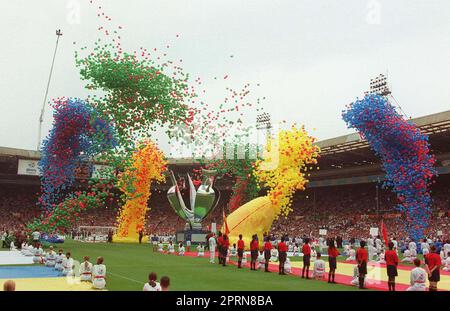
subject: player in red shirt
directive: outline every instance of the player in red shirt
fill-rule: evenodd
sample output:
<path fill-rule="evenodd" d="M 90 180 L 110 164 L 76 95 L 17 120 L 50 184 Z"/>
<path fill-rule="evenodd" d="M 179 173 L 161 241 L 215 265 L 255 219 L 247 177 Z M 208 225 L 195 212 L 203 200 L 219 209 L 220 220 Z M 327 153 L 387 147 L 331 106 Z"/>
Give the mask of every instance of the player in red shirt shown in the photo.
<path fill-rule="evenodd" d="M 302 247 L 303 261 L 302 278 L 304 278 L 305 270 L 306 272 L 306 278 L 309 279 L 309 272 L 310 262 L 311 252 L 311 248 L 309 244 L 309 238 L 306 238 Z"/>
<path fill-rule="evenodd" d="M 270 272 L 268 268 L 271 255 L 272 245 L 268 236 L 266 236 L 265 239 L 264 249 L 265 267 L 265 272 Z"/>
<path fill-rule="evenodd" d="M 251 258 L 251 263 L 250 261 L 251 269 L 252 270 L 256 270 L 256 263 L 258 255 L 259 245 L 258 239 L 256 234 L 252 236 L 252 240 L 250 244 Z"/>
<path fill-rule="evenodd" d="M 328 283 L 335 283 L 335 271 L 337 267 L 337 257 L 339 253 L 335 245 L 335 241 L 332 237 L 328 242 L 328 252 L 329 266 Z"/>
<path fill-rule="evenodd" d="M 218 234 L 217 242 L 218 254 L 218 258 L 219 264 L 223 264 L 222 260 L 223 260 L 222 256 L 223 252 L 222 250 L 223 238 L 221 231 L 219 231 Z"/>
<path fill-rule="evenodd" d="M 395 291 L 395 277 L 398 276 L 397 269 L 399 259 L 395 250 L 393 250 L 394 246 L 394 242 L 389 242 L 388 245 L 389 250 L 385 251 L 385 259 L 387 267 L 388 283 L 389 292 L 390 291 Z"/>
<path fill-rule="evenodd" d="M 237 245 L 238 261 L 238 268 L 241 268 L 242 266 L 242 257 L 243 259 L 244 249 L 245 245 L 243 240 L 242 239 L 242 233 L 241 235 L 240 233 L 239 238 Z"/>
<path fill-rule="evenodd" d="M 433 245 L 430 248 L 430 253 L 426 255 L 426 267 L 428 271 L 427 271 L 429 278 L 429 291 L 437 291 L 437 284 L 440 280 L 440 272 L 441 260 L 440 256 L 436 252 L 436 247 L 437 246 Z"/>
<path fill-rule="evenodd" d="M 222 265 L 225 266 L 226 266 L 226 257 L 227 259 L 229 245 L 230 245 L 228 237 L 226 234 L 223 234 L 222 247 Z"/>
<path fill-rule="evenodd" d="M 365 289 L 364 285 L 365 279 L 365 275 L 367 274 L 367 270 L 368 254 L 366 249 L 365 248 L 366 242 L 361 240 L 360 244 L 360 248 L 356 251 L 356 260 L 358 264 L 359 282 L 359 288 L 361 289 Z"/>
<path fill-rule="evenodd" d="M 288 249 L 286 243 L 283 241 L 285 241 L 285 237 L 282 237 L 280 242 L 278 243 L 279 259 L 279 274 L 281 275 L 285 275 L 284 268 L 285 263 L 287 256 L 287 251 Z"/>

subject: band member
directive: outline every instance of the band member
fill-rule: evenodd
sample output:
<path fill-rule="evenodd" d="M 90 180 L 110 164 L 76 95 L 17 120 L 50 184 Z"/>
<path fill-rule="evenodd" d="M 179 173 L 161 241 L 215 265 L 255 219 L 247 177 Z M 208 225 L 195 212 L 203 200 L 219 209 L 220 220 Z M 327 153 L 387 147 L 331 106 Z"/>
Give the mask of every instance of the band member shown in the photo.
<path fill-rule="evenodd" d="M 337 267 L 337 258 L 339 254 L 339 253 L 335 245 L 335 243 L 334 239 L 330 239 L 330 242 L 328 248 L 329 266 L 328 283 L 335 283 L 335 271 Z"/>
<path fill-rule="evenodd" d="M 218 233 L 217 243 L 218 253 L 218 262 L 219 264 L 223 264 L 223 252 L 222 248 L 223 240 L 223 236 L 220 230 Z"/>
<path fill-rule="evenodd" d="M 256 270 L 256 263 L 258 256 L 259 243 L 257 237 L 256 233 L 255 235 L 252 236 L 252 240 L 250 244 L 251 258 L 251 270 Z"/>
<path fill-rule="evenodd" d="M 437 284 L 440 280 L 440 273 L 441 259 L 439 255 L 436 251 L 436 247 L 437 246 L 433 245 L 430 248 L 430 253 L 425 257 L 426 266 L 425 266 L 427 270 L 429 278 L 428 277 L 429 283 L 429 291 L 437 291 Z"/>
<path fill-rule="evenodd" d="M 389 241 L 388 246 L 389 250 L 385 251 L 385 259 L 387 267 L 388 283 L 389 292 L 390 291 L 395 291 L 395 277 L 398 276 L 397 270 L 397 266 L 399 261 L 399 259 L 395 250 L 394 249 L 394 243 Z"/>
<path fill-rule="evenodd" d="M 244 253 L 244 242 L 242 238 L 242 234 L 239 234 L 239 239 L 237 245 L 238 263 L 238 268 L 241 268 L 242 266 L 242 261 Z"/>
<path fill-rule="evenodd" d="M 279 274 L 281 275 L 285 275 L 284 268 L 287 256 L 287 252 L 288 248 L 285 242 L 285 237 L 282 237 L 280 242 L 278 243 L 279 259 Z"/>
<path fill-rule="evenodd" d="M 365 289 L 364 285 L 365 283 L 365 276 L 367 275 L 367 271 L 368 253 L 364 246 L 366 245 L 365 241 L 361 241 L 360 244 L 360 249 L 359 247 L 356 253 L 356 259 L 358 266 L 358 270 L 359 276 L 358 274 L 359 282 L 359 288 L 361 289 Z"/>
<path fill-rule="evenodd" d="M 222 265 L 225 266 L 226 266 L 226 261 L 228 253 L 229 245 L 230 245 L 228 237 L 226 234 L 223 234 L 222 239 Z"/>
<path fill-rule="evenodd" d="M 272 245 L 268 236 L 267 235 L 265 239 L 264 250 L 265 268 L 265 272 L 270 272 L 269 269 L 268 269 L 271 256 Z"/>
<path fill-rule="evenodd" d="M 306 278 L 309 279 L 309 270 L 310 264 L 311 248 L 309 244 L 309 238 L 306 238 L 302 247 L 303 259 L 303 265 L 302 274 L 302 278 L 304 278 L 305 272 L 306 270 Z"/>

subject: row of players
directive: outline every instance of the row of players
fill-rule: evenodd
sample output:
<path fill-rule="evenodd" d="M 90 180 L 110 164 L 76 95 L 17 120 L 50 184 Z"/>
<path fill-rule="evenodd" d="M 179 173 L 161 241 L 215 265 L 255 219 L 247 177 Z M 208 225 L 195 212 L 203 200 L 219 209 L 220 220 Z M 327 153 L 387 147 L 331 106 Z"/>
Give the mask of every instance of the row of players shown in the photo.
<path fill-rule="evenodd" d="M 368 261 L 382 264 L 386 264 L 384 246 L 380 247 L 375 250 L 370 251 L 371 247 L 369 243 L 368 250 Z M 416 243 L 411 242 L 403 254 L 402 262 L 413 263 L 417 256 L 417 248 Z M 446 243 L 441 250 L 440 255 L 444 271 L 450 271 L 450 244 Z M 356 261 L 356 251 L 352 245 L 344 245 L 343 253 L 342 255 L 347 257 L 346 261 Z M 291 257 L 302 256 L 301 249 L 297 243 L 290 243 L 288 246 L 288 256 Z M 314 261 L 317 256 L 317 248 L 319 248 L 321 253 L 329 246 L 318 246 L 313 242 L 310 243 L 311 255 L 311 260 Z M 183 243 L 178 243 L 178 254 L 182 256 L 187 252 L 190 252 L 191 243 L 188 240 L 186 248 Z M 270 251 L 270 262 L 278 262 L 279 255 L 278 250 L 274 245 Z M 157 244 L 153 243 L 153 251 L 164 252 L 165 245 L 162 240 Z M 422 253 L 425 257 L 430 251 L 430 245 L 424 241 L 421 247 Z M 202 243 L 199 243 L 196 249 L 199 257 L 204 257 L 205 248 Z M 235 243 L 234 245 L 228 249 L 228 256 L 235 257 L 237 256 L 237 248 Z M 172 254 L 175 253 L 175 246 L 170 240 L 167 246 L 167 252 Z M 397 251 L 396 244 L 392 240 L 393 246 L 393 250 Z M 259 256 L 265 257 L 261 251 Z"/>
<path fill-rule="evenodd" d="M 430 289 L 433 282 L 433 287 L 438 285 L 439 277 L 434 273 L 430 273 L 421 267 L 421 261 L 416 258 L 407 258 L 413 262 L 415 267 L 411 272 L 411 286 L 406 290 L 411 291 L 422 291 L 426 289 L 426 279 L 429 278 L 430 282 Z M 308 257 L 306 271 L 306 278 L 308 278 L 309 270 L 309 259 L 314 260 L 314 265 L 312 277 L 315 279 L 323 279 L 325 274 L 325 263 L 321 258 L 321 253 L 316 251 L 316 245 L 310 246 L 309 241 L 305 240 L 301 250 L 303 254 L 307 253 L 307 256 L 303 256 L 304 266 L 302 273 L 302 278 L 305 273 L 305 257 Z M 389 250 L 385 252 L 383 247 L 382 252 L 378 257 L 378 263 L 387 264 L 388 268 L 387 271 L 389 279 L 388 285 L 390 290 L 395 290 L 395 278 L 397 275 L 397 266 L 399 262 L 395 245 L 392 241 L 389 244 Z M 255 260 L 252 251 L 252 270 L 265 268 L 268 273 L 268 266 L 269 262 L 277 262 L 279 253 L 276 247 L 272 245 L 267 238 L 264 247 L 264 252 L 260 252 L 255 249 L 257 256 Z M 239 254 L 239 268 L 243 264 L 247 264 L 247 256 L 239 253 L 235 244 L 230 248 L 227 247 L 227 253 L 221 255 L 219 249 L 219 264 L 222 256 L 222 264 L 225 265 L 229 260 L 229 256 L 233 257 Z M 354 268 L 354 275 L 351 284 L 364 289 L 365 283 L 365 278 L 361 279 L 360 274 L 361 268 L 358 263 Z M 350 246 L 344 247 L 344 255 L 348 256 L 347 261 L 358 261 L 355 250 Z M 284 270 L 282 274 L 287 274 L 291 273 L 291 264 L 289 258 L 284 259 L 283 270 L 280 263 L 280 271 Z M 329 282 L 334 283 L 334 273 L 337 265 L 330 260 Z M 427 258 L 431 250 L 435 256 L 436 248 L 433 246 L 429 247 L 421 247 L 425 258 Z M 197 256 L 204 257 L 204 246 L 200 243 L 197 247 Z M 171 254 L 175 254 L 175 246 L 170 240 L 167 249 L 167 253 Z M 178 255 L 184 256 L 186 251 L 182 242 L 178 246 Z M 211 237 L 209 242 L 209 248 L 215 250 L 216 245 L 216 241 L 215 237 Z M 444 262 L 444 270 L 448 272 L 450 257 L 450 253 L 447 253 L 447 258 Z M 158 245 L 158 251 L 165 254 L 164 245 L 161 240 Z M 297 244 L 293 248 L 293 255 L 300 254 Z M 210 262 L 214 264 L 215 253 L 210 251 Z M 438 275 L 441 264 L 439 260 L 438 266 L 434 270 Z M 367 263 L 369 260 L 368 251 L 363 250 L 367 255 Z M 387 263 L 385 259 L 385 254 L 389 256 Z M 425 268 L 430 268 L 430 265 L 425 265 Z M 187 247 L 189 252 L 190 242 Z M 334 246 L 334 240 L 330 241 Z M 364 249 L 363 245 L 359 250 Z M 330 281 L 331 274 L 332 281 Z M 335 247 L 329 247 L 335 249 Z"/>
<path fill-rule="evenodd" d="M 82 263 L 76 268 L 77 264 L 71 256 L 70 252 L 64 254 L 62 249 L 59 249 L 57 254 L 54 250 L 52 245 L 50 246 L 48 252 L 44 252 L 43 247 L 38 243 L 35 248 L 25 242 L 20 246 L 22 246 L 20 251 L 13 247 L 11 250 L 20 252 L 24 256 L 33 256 L 33 262 L 36 264 L 43 264 L 47 267 L 52 268 L 60 272 L 61 276 L 67 276 L 72 277 L 78 275 L 81 282 L 91 282 L 94 289 L 104 289 L 106 285 L 106 267 L 103 262 L 104 261 L 103 257 L 98 257 L 95 265 L 89 262 L 89 257 L 85 256 Z"/>

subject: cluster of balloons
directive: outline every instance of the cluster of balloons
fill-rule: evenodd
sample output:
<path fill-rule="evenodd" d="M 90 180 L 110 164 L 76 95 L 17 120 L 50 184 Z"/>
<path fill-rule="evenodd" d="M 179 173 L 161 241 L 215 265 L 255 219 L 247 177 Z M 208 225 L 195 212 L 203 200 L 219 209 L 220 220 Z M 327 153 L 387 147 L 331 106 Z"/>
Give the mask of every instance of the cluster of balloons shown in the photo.
<path fill-rule="evenodd" d="M 257 147 L 255 144 L 245 143 L 237 139 L 227 145 L 225 143 L 223 155 L 221 158 L 210 161 L 205 166 L 206 169 L 212 169 L 216 171 L 218 175 L 227 176 L 235 178 L 235 181 L 232 188 L 232 193 L 229 204 L 229 210 L 233 211 L 243 204 L 255 198 L 259 194 L 259 189 L 257 179 L 253 173 L 255 161 L 257 160 Z M 227 152 L 231 153 L 233 154 L 227 154 Z"/>
<path fill-rule="evenodd" d="M 53 126 L 49 134 L 42 144 L 41 149 L 41 158 L 39 166 L 42 173 L 41 180 L 41 187 L 42 194 L 39 200 L 42 205 L 50 210 L 62 197 L 65 191 L 73 184 L 77 168 L 84 163 L 91 163 L 92 157 L 112 148 L 116 145 L 116 140 L 114 131 L 110 125 L 104 120 L 99 117 L 98 112 L 84 101 L 76 98 L 61 98 L 54 100 L 53 104 L 54 114 Z"/>
<path fill-rule="evenodd" d="M 317 164 L 320 148 L 314 144 L 315 138 L 309 135 L 303 126 L 298 128 L 295 124 L 289 129 L 280 131 L 277 138 L 268 140 L 264 153 L 264 159 L 256 161 L 255 165 L 254 174 L 258 181 L 264 184 L 269 190 L 267 195 L 270 199 L 276 215 L 280 215 L 287 216 L 291 210 L 292 197 L 296 190 L 303 191 L 308 180 L 305 175 L 310 175 L 306 172 L 313 169 L 313 165 Z"/>
<path fill-rule="evenodd" d="M 136 242 L 140 231 L 144 229 L 146 221 L 146 216 L 148 209 L 147 203 L 150 196 L 150 188 L 152 181 L 162 182 L 166 179 L 163 174 L 166 169 L 167 162 L 164 158 L 164 154 L 160 151 L 155 143 L 149 141 L 139 145 L 132 157 L 132 165 L 123 172 L 119 179 L 119 188 L 123 191 L 127 198 L 125 205 L 122 208 L 117 218 L 118 226 L 115 239 L 124 242 Z"/>
<path fill-rule="evenodd" d="M 424 232 L 428 225 L 432 201 L 429 188 L 432 179 L 437 173 L 434 167 L 435 159 L 429 152 L 428 136 L 424 134 L 413 124 L 405 120 L 388 101 L 385 97 L 377 95 L 369 95 L 360 100 L 355 101 L 343 112 L 342 116 L 348 127 L 355 128 L 367 141 L 376 154 L 381 158 L 383 168 L 386 173 L 385 187 L 391 187 L 396 194 L 399 201 L 398 209 L 405 213 L 407 218 L 406 228 L 410 236 L 416 240 L 423 237 Z"/>
<path fill-rule="evenodd" d="M 187 103 L 191 94 L 187 91 L 186 78 L 173 78 L 163 73 L 163 69 L 157 66 L 149 60 L 138 59 L 136 55 L 124 53 L 122 56 L 114 55 L 107 46 L 97 46 L 94 52 L 81 59 L 77 58 L 76 62 L 79 67 L 82 79 L 89 81 L 87 88 L 94 90 L 101 90 L 107 93 L 101 97 L 91 96 L 92 105 L 106 118 L 113 123 L 123 144 L 133 141 L 133 137 L 145 137 L 149 131 L 154 130 L 166 124 L 170 127 L 179 124 L 189 124 L 192 120 L 194 111 L 188 108 Z"/>
<path fill-rule="evenodd" d="M 74 224 L 78 221 L 83 211 L 92 208 L 96 208 L 104 203 L 96 193 L 84 191 L 70 194 L 69 196 L 55 206 L 52 210 L 47 210 L 27 225 L 27 229 L 31 231 L 37 230 L 42 232 L 51 233 L 55 232 L 66 233 L 68 229 L 72 228 Z"/>

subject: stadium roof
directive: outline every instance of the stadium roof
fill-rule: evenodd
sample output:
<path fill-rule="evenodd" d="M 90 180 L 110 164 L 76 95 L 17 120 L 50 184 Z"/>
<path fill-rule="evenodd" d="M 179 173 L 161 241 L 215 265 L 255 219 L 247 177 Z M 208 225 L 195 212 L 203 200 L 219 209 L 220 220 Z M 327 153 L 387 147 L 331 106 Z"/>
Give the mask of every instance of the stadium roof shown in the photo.
<path fill-rule="evenodd" d="M 320 170 L 312 173 L 312 180 L 318 178 L 333 178 L 337 175 L 342 176 L 346 170 L 353 176 L 366 175 L 369 173 L 377 174 L 381 172 L 379 160 L 369 147 L 367 142 L 360 137 L 358 133 L 354 133 L 337 137 L 317 142 L 317 144 L 321 149 L 319 162 Z M 446 111 L 417 118 L 410 120 L 415 124 L 425 133 L 429 135 L 432 152 L 441 163 L 437 164 L 447 166 L 450 158 L 450 110 Z M 39 159 L 41 154 L 37 151 L 4 147 L 0 147 L 0 157 L 4 159 L 10 157 L 26 159 Z M 199 163 L 195 159 L 189 158 L 171 158 L 168 162 L 172 165 L 188 166 Z"/>

